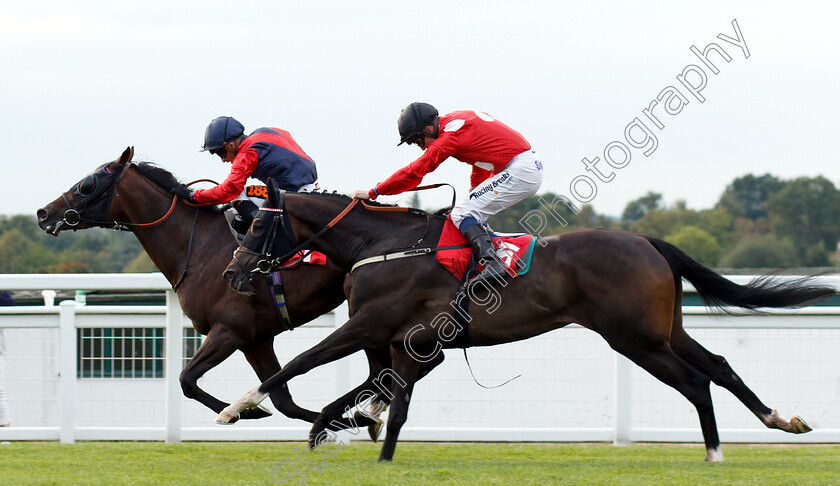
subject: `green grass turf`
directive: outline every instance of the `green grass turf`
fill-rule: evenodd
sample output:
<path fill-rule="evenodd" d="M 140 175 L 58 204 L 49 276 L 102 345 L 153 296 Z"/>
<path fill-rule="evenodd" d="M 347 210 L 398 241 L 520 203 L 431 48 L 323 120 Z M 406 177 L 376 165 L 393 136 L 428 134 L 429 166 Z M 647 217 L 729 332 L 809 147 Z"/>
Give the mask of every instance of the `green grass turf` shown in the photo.
<path fill-rule="evenodd" d="M 276 468 L 277 478 L 287 477 L 285 484 L 373 485 L 502 484 L 506 485 L 563 484 L 657 485 L 663 484 L 710 485 L 748 484 L 753 485 L 821 485 L 840 484 L 840 446 L 774 446 L 724 445 L 725 463 L 704 464 L 705 450 L 701 445 L 634 445 L 630 447 L 615 447 L 603 444 L 580 445 L 548 444 L 400 443 L 393 463 L 377 463 L 379 445 L 359 442 L 333 451 L 331 456 L 310 452 L 303 458 L 294 452 L 303 449 L 303 443 L 196 443 L 168 444 L 149 442 L 88 442 L 66 445 L 50 442 L 16 442 L 0 446 L 0 485 L 39 485 L 56 484 L 105 485 L 278 484 L 272 474 Z M 292 474 L 296 469 L 304 474 L 296 477 Z"/>

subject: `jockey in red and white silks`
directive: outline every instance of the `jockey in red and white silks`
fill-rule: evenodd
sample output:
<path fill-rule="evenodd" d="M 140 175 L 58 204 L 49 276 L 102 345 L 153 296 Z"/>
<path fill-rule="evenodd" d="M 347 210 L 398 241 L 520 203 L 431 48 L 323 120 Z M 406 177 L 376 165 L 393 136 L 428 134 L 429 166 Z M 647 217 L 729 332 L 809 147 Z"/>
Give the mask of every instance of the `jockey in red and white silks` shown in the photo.
<path fill-rule="evenodd" d="M 468 239 L 476 251 L 488 261 L 479 279 L 485 280 L 489 277 L 499 277 L 506 274 L 501 264 L 490 257 L 495 255 L 490 237 L 483 225 L 489 217 L 535 194 L 543 182 L 542 164 L 523 136 L 500 121 L 483 112 L 463 110 L 439 116 L 435 108 L 425 103 L 411 103 L 401 114 L 398 120 L 401 142 L 415 143 L 425 151 L 423 155 L 370 190 L 356 190 L 353 197 L 374 199 L 379 195 L 398 194 L 418 186 L 425 175 L 433 171 L 450 156 L 473 166 L 470 181 L 470 194 L 453 208 L 451 215 L 453 222 Z"/>

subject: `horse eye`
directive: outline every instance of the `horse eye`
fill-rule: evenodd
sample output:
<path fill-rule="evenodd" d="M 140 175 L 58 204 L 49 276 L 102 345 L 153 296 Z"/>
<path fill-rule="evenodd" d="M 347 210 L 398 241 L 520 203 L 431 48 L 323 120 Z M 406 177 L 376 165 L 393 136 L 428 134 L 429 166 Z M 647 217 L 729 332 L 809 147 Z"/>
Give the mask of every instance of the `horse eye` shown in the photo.
<path fill-rule="evenodd" d="M 79 185 L 78 189 L 81 194 L 86 196 L 92 194 L 96 187 L 96 178 L 92 175 L 85 178 Z"/>
<path fill-rule="evenodd" d="M 259 219 L 255 219 L 252 224 L 251 229 L 251 234 L 255 237 L 259 237 L 263 235 L 264 231 L 264 223 Z"/>

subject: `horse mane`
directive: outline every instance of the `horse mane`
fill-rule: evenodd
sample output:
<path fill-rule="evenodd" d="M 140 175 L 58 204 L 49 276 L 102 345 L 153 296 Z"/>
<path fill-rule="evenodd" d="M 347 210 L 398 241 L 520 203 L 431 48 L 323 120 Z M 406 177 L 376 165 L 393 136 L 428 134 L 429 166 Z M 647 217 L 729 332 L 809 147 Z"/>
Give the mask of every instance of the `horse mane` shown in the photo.
<path fill-rule="evenodd" d="M 310 194 L 333 199 L 338 199 L 349 204 L 353 199 L 349 196 L 339 193 L 335 191 L 329 192 L 326 190 L 320 192 L 316 192 L 302 193 L 303 194 Z M 398 207 L 394 204 L 386 204 L 371 200 L 365 202 L 365 204 L 376 206 L 385 207 Z"/>
<path fill-rule="evenodd" d="M 171 173 L 167 170 L 151 162 L 141 162 L 134 165 L 141 174 L 162 188 L 168 191 L 172 189 L 181 182 Z"/>
<path fill-rule="evenodd" d="M 145 177 L 163 189 L 168 192 L 181 183 L 172 173 L 162 167 L 150 162 L 134 163 L 135 168 Z M 211 210 L 215 212 L 223 212 L 223 206 L 204 206 L 199 209 Z"/>

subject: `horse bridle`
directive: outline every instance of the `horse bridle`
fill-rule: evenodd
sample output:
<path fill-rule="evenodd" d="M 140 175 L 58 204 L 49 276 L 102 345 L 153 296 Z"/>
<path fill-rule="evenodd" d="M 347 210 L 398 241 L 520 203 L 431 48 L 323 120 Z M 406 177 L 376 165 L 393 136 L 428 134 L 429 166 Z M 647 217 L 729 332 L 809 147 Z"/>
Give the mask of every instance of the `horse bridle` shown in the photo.
<path fill-rule="evenodd" d="M 237 247 L 233 253 L 233 260 L 239 266 L 243 273 L 247 273 L 245 267 L 237 257 L 239 252 L 261 258 L 250 273 L 258 273 L 269 276 L 275 268 L 290 268 L 295 265 L 284 267 L 283 263 L 302 250 L 330 229 L 348 214 L 360 200 L 354 198 L 344 210 L 324 227 L 302 243 L 297 245 L 291 250 L 276 258 L 272 258 L 273 243 L 276 238 L 279 226 L 283 228 L 284 236 L 287 240 L 297 244 L 297 240 L 290 226 L 285 218 L 285 191 L 278 191 L 280 208 L 269 208 L 263 207 L 259 208 L 257 215 L 262 211 L 274 213 L 269 229 L 259 253 L 241 246 Z"/>
<path fill-rule="evenodd" d="M 73 189 L 62 194 L 62 198 L 68 208 L 64 213 L 61 220 L 57 222 L 58 227 L 65 225 L 72 228 L 83 222 L 93 226 L 106 228 L 118 231 L 129 231 L 133 228 L 151 227 L 160 224 L 169 218 L 174 211 L 178 199 L 178 195 L 173 195 L 172 203 L 166 213 L 155 221 L 143 223 L 137 223 L 113 221 L 100 221 L 83 217 L 82 212 L 88 207 L 78 207 L 72 203 L 69 197 Z M 119 207 L 121 207 L 118 185 L 127 172 L 129 168 L 134 164 L 128 161 L 117 176 L 116 181 L 110 185 L 109 190 L 104 195 L 113 193 Z M 201 179 L 191 182 L 189 186 L 198 182 L 216 182 L 208 179 Z M 80 192 L 79 187 L 81 182 L 74 187 L 76 192 Z M 191 206 L 201 206 L 188 203 L 184 202 Z"/>

